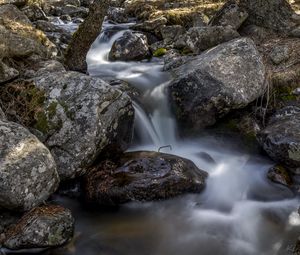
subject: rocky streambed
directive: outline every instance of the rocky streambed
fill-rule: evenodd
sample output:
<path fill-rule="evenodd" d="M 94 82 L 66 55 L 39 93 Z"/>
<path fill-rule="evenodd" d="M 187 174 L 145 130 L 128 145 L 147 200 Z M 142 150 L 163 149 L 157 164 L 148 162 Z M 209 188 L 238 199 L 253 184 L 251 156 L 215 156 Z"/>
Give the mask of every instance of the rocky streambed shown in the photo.
<path fill-rule="evenodd" d="M 106 2 L 67 1 L 29 3 L 20 1 L 0 2 L 0 162 L 0 253 L 84 254 L 150 254 L 297 254 L 300 223 L 298 211 L 300 152 L 299 57 L 300 41 L 298 33 L 300 17 L 286 4 L 280 13 L 274 13 L 272 7 L 261 23 L 257 22 L 257 9 L 243 1 L 230 1 L 226 3 L 168 2 L 153 1 L 149 5 L 137 0 L 114 3 L 107 9 Z M 95 41 L 92 45 L 73 44 L 80 37 L 84 42 Z M 77 62 L 87 49 L 86 62 Z M 276 15 L 282 15 L 289 21 L 283 23 Z M 103 27 L 97 24 L 104 18 Z M 75 50 L 74 59 L 69 54 Z"/>

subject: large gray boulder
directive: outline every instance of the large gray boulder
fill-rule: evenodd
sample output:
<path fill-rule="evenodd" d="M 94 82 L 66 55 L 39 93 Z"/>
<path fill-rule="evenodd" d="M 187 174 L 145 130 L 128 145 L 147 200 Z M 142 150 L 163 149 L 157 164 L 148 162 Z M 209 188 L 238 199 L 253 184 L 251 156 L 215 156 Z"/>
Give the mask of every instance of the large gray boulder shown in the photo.
<path fill-rule="evenodd" d="M 59 183 L 59 179 L 54 160 L 49 151 L 39 140 L 26 129 L 20 125 L 12 122 L 2 121 L 0 119 L 0 142 L 1 146 L 0 155 L 0 207 L 1 207 L 13 210 L 28 210 L 46 200 L 57 188 Z"/>
<path fill-rule="evenodd" d="M 184 128 L 191 130 L 197 130 L 214 124 L 217 120 L 225 115 L 232 110 L 244 107 L 259 97 L 264 93 L 266 85 L 265 80 L 266 71 L 261 57 L 252 40 L 247 38 L 240 38 L 220 45 L 198 56 L 193 60 L 173 70 L 175 78 L 169 85 L 169 97 L 174 110 L 180 123 L 184 123 Z"/>
<path fill-rule="evenodd" d="M 4 232 L 4 240 L 0 240 L 0 241 L 4 247 L 14 250 L 19 249 L 42 248 L 47 248 L 60 246 L 66 243 L 72 239 L 74 230 L 74 220 L 70 211 L 70 210 L 54 205 L 48 205 L 35 208 L 29 212 L 25 214 L 17 224 L 10 227 L 8 230 Z"/>
<path fill-rule="evenodd" d="M 273 160 L 282 164 L 288 167 L 288 169 L 298 174 L 300 173 L 300 112 L 300 108 L 295 106 L 287 106 L 276 113 L 270 120 L 266 128 L 261 131 L 258 135 L 258 139 L 264 149 Z"/>
<path fill-rule="evenodd" d="M 113 45 L 109 54 L 109 59 L 114 61 L 117 60 L 126 61 L 141 60 L 146 58 L 149 57 L 150 53 L 147 38 L 146 36 L 140 33 L 133 33 L 129 31 L 125 32 L 123 36 L 116 40 Z"/>
<path fill-rule="evenodd" d="M 88 202 L 95 203 L 99 205 L 108 205 L 112 206 L 132 201 L 148 201 L 166 199 L 186 193 L 200 193 L 204 188 L 207 175 L 205 171 L 198 169 L 192 161 L 173 155 L 155 152 L 137 152 L 125 153 L 118 164 L 107 161 L 102 162 L 95 168 L 86 175 L 85 190 L 86 198 Z"/>
<path fill-rule="evenodd" d="M 175 47 L 181 49 L 189 50 L 194 53 L 198 54 L 204 51 L 217 45 L 231 40 L 240 37 L 239 33 L 230 26 L 222 27 L 224 26 L 204 26 L 202 27 L 193 27 L 189 29 L 187 33 L 179 38 L 175 43 Z"/>
<path fill-rule="evenodd" d="M 72 178 L 84 174 L 86 170 L 97 158 L 100 154 L 107 153 L 113 150 L 111 154 L 115 155 L 119 151 L 123 151 L 127 149 L 131 140 L 133 128 L 134 113 L 130 98 L 124 93 L 110 86 L 99 78 L 95 78 L 76 72 L 56 72 L 35 78 L 34 82 L 36 87 L 44 91 L 47 96 L 44 105 L 44 110 L 39 115 L 36 127 L 45 135 L 45 142 L 54 157 L 58 167 L 58 171 L 62 179 Z"/>

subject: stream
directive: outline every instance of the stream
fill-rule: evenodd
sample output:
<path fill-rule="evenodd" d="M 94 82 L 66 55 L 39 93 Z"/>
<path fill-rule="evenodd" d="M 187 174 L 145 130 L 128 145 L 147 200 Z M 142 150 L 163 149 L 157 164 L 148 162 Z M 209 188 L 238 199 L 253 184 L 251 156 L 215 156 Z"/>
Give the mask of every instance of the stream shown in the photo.
<path fill-rule="evenodd" d="M 108 80 L 117 79 L 126 81 L 140 92 L 140 98 L 134 103 L 135 113 L 135 138 L 130 151 L 143 150 L 153 150 L 173 154 L 190 159 L 200 168 L 209 173 L 206 189 L 200 194 L 186 195 L 165 201 L 141 203 L 130 203 L 112 211 L 99 210 L 95 211 L 87 210 L 76 201 L 58 197 L 58 202 L 71 209 L 76 219 L 76 232 L 74 241 L 64 249 L 47 252 L 47 254 L 106 255 L 204 255 L 263 254 L 267 255 L 288 254 L 292 251 L 300 232 L 300 220 L 297 210 L 300 202 L 288 188 L 270 182 L 266 176 L 269 167 L 274 164 L 267 157 L 248 151 L 238 138 L 232 137 L 222 138 L 207 132 L 192 139 L 178 138 L 176 121 L 170 112 L 166 91 L 171 75 L 162 71 L 163 64 L 160 59 L 137 62 L 108 62 L 108 54 L 114 41 L 121 36 L 131 24 L 112 25 L 106 22 L 103 27 L 103 31 L 91 47 L 87 57 L 89 74 Z"/>

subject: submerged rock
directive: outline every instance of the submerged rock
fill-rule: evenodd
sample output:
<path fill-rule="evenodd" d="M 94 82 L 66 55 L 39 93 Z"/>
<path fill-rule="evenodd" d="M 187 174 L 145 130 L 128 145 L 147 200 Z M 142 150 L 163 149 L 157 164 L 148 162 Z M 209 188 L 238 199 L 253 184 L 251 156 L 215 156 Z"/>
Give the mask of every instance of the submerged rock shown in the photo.
<path fill-rule="evenodd" d="M 22 126 L 12 122 L 0 121 L 0 142 L 1 146 L 0 155 L 0 207 L 2 207 L 13 210 L 27 210 L 38 205 L 47 199 L 57 189 L 59 182 L 59 178 L 56 170 L 56 166 L 54 160 L 49 151 L 38 139 Z"/>
<path fill-rule="evenodd" d="M 197 54 L 201 53 L 203 51 L 218 45 L 219 44 L 229 41 L 236 38 L 240 37 L 239 33 L 233 29 L 229 26 L 224 27 L 220 26 L 205 26 L 203 27 L 194 27 L 190 28 L 186 34 L 178 39 L 175 43 L 175 47 L 180 49 L 181 48 L 185 49 Z"/>
<path fill-rule="evenodd" d="M 258 135 L 258 139 L 264 149 L 272 159 L 286 166 L 295 173 L 299 174 L 300 172 L 300 108 L 296 107 L 288 106 L 278 111 L 270 120 L 266 128 L 261 131 Z"/>
<path fill-rule="evenodd" d="M 113 45 L 109 54 L 109 59 L 114 61 L 117 60 L 126 61 L 141 60 L 146 58 L 149 57 L 150 53 L 148 44 L 146 36 L 140 33 L 125 32 L 123 36 L 116 40 Z"/>
<path fill-rule="evenodd" d="M 175 113 L 180 123 L 184 124 L 183 128 L 186 130 L 197 130 L 214 124 L 217 120 L 225 115 L 232 110 L 241 108 L 246 106 L 264 93 L 266 85 L 265 80 L 265 68 L 261 57 L 252 40 L 247 38 L 240 38 L 220 45 L 198 56 L 193 60 L 173 70 L 175 78 L 169 85 L 169 97 Z"/>
<path fill-rule="evenodd" d="M 189 160 L 176 156 L 162 153 L 152 152 L 133 152 L 124 154 L 118 165 L 108 161 L 103 162 L 87 174 L 85 189 L 87 201 L 101 205 L 116 205 L 132 201 L 148 201 L 166 199 L 188 192 L 197 193 L 202 191 L 205 185 L 205 181 L 207 173 L 197 168 L 194 163 Z"/>
<path fill-rule="evenodd" d="M 133 123 L 134 113 L 130 98 L 124 93 L 110 86 L 102 80 L 98 78 L 94 78 L 77 72 L 56 72 L 35 78 L 34 82 L 36 87 L 44 91 L 47 96 L 44 103 L 43 110 L 38 117 L 36 128 L 40 131 L 47 137 L 45 142 L 54 157 L 58 167 L 58 171 L 62 179 L 72 178 L 84 174 L 86 170 L 96 159 L 100 154 L 113 152 L 112 155 L 116 154 L 120 151 L 126 150 L 131 140 L 133 129 Z"/>
<path fill-rule="evenodd" d="M 52 205 L 48 205 L 35 208 L 29 212 L 25 214 L 17 224 L 11 227 L 5 232 L 5 236 L 2 242 L 4 247 L 14 250 L 18 249 L 41 248 L 47 248 L 60 246 L 70 241 L 73 236 L 74 228 L 74 220 L 70 211 L 60 206 Z"/>

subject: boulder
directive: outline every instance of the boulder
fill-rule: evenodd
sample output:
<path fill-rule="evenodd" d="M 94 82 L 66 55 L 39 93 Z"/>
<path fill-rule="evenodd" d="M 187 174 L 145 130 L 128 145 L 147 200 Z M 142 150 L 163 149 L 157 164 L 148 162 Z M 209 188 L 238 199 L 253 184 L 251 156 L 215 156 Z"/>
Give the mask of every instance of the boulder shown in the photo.
<path fill-rule="evenodd" d="M 0 62 L 0 84 L 14 79 L 18 77 L 19 76 L 19 72 L 15 69 L 6 65 L 6 64 L 1 61 Z"/>
<path fill-rule="evenodd" d="M 5 114 L 1 108 L 0 106 L 0 121 L 6 120 L 6 115 Z"/>
<path fill-rule="evenodd" d="M 227 2 L 226 2 L 222 8 L 215 14 L 211 20 L 210 19 L 209 25 L 216 26 L 230 26 L 235 30 L 239 29 L 244 22 L 248 17 L 248 14 L 246 10 L 238 5 L 238 4 L 235 0 L 231 0 Z"/>
<path fill-rule="evenodd" d="M 6 229 L 17 222 L 19 218 L 19 215 L 15 214 L 10 211 L 8 211 L 0 210 L 0 246 L 1 244 L 1 238 L 5 235 L 4 232 Z"/>
<path fill-rule="evenodd" d="M 175 25 L 171 26 L 165 26 L 161 28 L 161 32 L 163 40 L 166 45 L 171 44 L 172 44 L 176 41 L 184 34 L 185 30 L 181 25 Z"/>
<path fill-rule="evenodd" d="M 204 189 L 207 173 L 197 168 L 195 164 L 189 160 L 177 156 L 155 152 L 133 152 L 129 153 L 125 153 L 117 165 L 109 161 L 105 161 L 91 171 L 86 175 L 85 188 L 86 201 L 100 205 L 108 205 L 113 206 L 131 201 L 148 201 L 166 199 L 188 192 L 195 193 L 201 192 Z"/>
<path fill-rule="evenodd" d="M 0 5 L 4 5 L 11 4 L 15 5 L 19 7 L 26 5 L 27 1 L 28 0 L 0 0 Z"/>
<path fill-rule="evenodd" d="M 190 28 L 186 34 L 178 39 L 175 43 L 175 48 L 189 50 L 194 53 L 198 54 L 203 51 L 218 45 L 219 44 L 229 41 L 236 38 L 240 37 L 239 33 L 233 29 L 229 26 L 225 27 L 219 26 L 207 26 L 205 27 L 196 27 Z"/>
<path fill-rule="evenodd" d="M 129 21 L 129 17 L 128 17 L 126 12 L 124 8 L 116 7 L 109 7 L 107 13 L 107 18 L 112 21 L 118 23 L 125 23 Z"/>
<path fill-rule="evenodd" d="M 167 19 L 164 17 L 162 16 L 155 19 L 151 19 L 143 22 L 144 23 L 139 23 L 133 26 L 132 28 L 135 30 L 148 32 L 152 32 L 159 31 L 163 26 L 167 24 Z"/>
<path fill-rule="evenodd" d="M 48 205 L 35 208 L 24 215 L 17 224 L 11 227 L 5 232 L 5 236 L 2 242 L 3 246 L 12 250 L 36 248 L 48 248 L 60 246 L 66 243 L 72 239 L 74 230 L 74 220 L 70 211 L 60 206 L 52 205 Z"/>
<path fill-rule="evenodd" d="M 125 32 L 123 36 L 116 40 L 113 45 L 109 54 L 109 59 L 113 61 L 117 60 L 124 61 L 128 61 L 141 60 L 146 58 L 149 57 L 150 53 L 148 44 L 146 36 L 140 33 L 133 33 L 129 31 Z"/>
<path fill-rule="evenodd" d="M 5 69 L 4 75 L 0 74 L 2 77 L 2 81 L 11 79 L 17 76 L 17 71 L 21 72 L 25 71 L 22 68 L 15 70 L 11 68 L 13 67 L 5 66 L 12 61 L 8 61 L 13 58 L 17 59 L 18 63 L 24 61 L 24 59 L 33 55 L 37 55 L 42 58 L 48 58 L 55 57 L 57 53 L 57 49 L 41 31 L 34 28 L 29 20 L 18 8 L 13 5 L 4 5 L 0 7 L 0 17 L 1 15 L 0 24 L 0 60 L 5 59 L 5 64 L 0 72 L 1 74 L 3 69 Z M 26 61 L 26 65 L 29 65 L 28 61 Z"/>
<path fill-rule="evenodd" d="M 87 17 L 89 9 L 84 7 L 79 7 L 72 5 L 66 4 L 68 5 L 58 6 L 57 6 L 50 11 L 50 14 L 56 16 L 68 15 L 71 17 L 79 17 L 83 18 Z"/>
<path fill-rule="evenodd" d="M 28 5 L 21 9 L 22 12 L 28 17 L 30 21 L 45 20 L 47 20 L 47 16 L 46 15 L 42 9 L 41 7 L 40 7 L 36 4 L 30 4 L 32 5 Z"/>
<path fill-rule="evenodd" d="M 224 116 L 233 109 L 237 109 L 245 107 L 263 94 L 266 86 L 265 79 L 266 73 L 262 58 L 259 53 L 253 41 L 248 38 L 240 38 L 220 45 L 194 58 L 194 60 L 190 61 L 176 69 L 173 69 L 174 79 L 169 86 L 169 98 L 174 111 L 180 123 L 184 123 L 183 128 L 195 131 L 214 124 L 220 118 Z"/>
<path fill-rule="evenodd" d="M 54 160 L 48 149 L 33 135 L 26 129 L 20 125 L 12 122 L 0 121 L 0 142 L 1 146 L 0 155 L 0 205 L 1 207 L 13 210 L 27 210 L 45 201 L 57 189 L 59 182 L 59 178 L 56 169 L 56 165 Z"/>
<path fill-rule="evenodd" d="M 292 178 L 290 176 L 289 172 L 283 166 L 279 165 L 275 165 L 268 170 L 267 177 L 272 181 L 276 183 L 281 184 L 285 186 L 290 187 L 292 186 L 293 182 Z"/>
<path fill-rule="evenodd" d="M 116 155 L 118 151 L 123 151 L 127 149 L 132 137 L 134 113 L 130 98 L 124 93 L 110 86 L 99 78 L 95 78 L 76 72 L 54 72 L 34 79 L 35 86 L 45 92 L 46 96 L 44 103 L 43 111 L 37 117 L 37 123 L 35 127 L 47 137 L 45 142 L 54 157 L 58 167 L 58 171 L 62 179 L 72 178 L 84 174 L 86 170 L 97 158 L 100 154 L 112 152 L 111 155 Z"/>
<path fill-rule="evenodd" d="M 294 173 L 299 174 L 300 172 L 300 108 L 295 106 L 288 106 L 276 112 L 269 121 L 265 129 L 262 130 L 258 135 L 258 139 L 261 144 L 263 148 L 273 160 L 285 166 Z"/>

